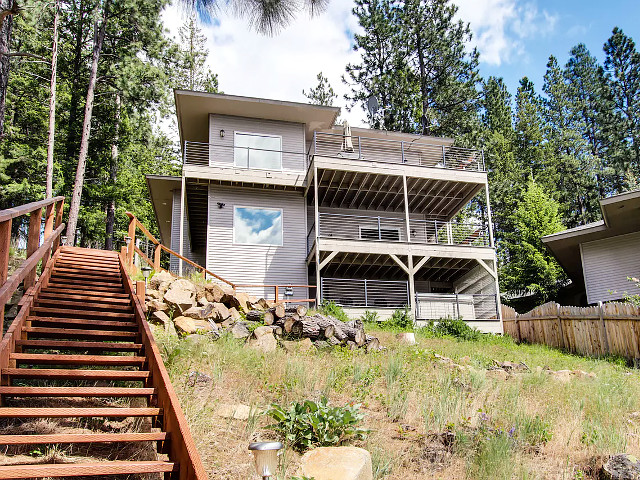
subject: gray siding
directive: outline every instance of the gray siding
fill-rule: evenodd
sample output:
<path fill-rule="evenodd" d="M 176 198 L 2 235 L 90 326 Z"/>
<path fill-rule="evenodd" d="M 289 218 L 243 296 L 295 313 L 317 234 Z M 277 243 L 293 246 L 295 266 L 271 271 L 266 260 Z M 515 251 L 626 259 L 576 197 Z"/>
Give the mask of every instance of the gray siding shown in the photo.
<path fill-rule="evenodd" d="M 305 150 L 305 137 L 304 124 L 270 120 L 210 114 L 209 122 L 210 165 L 234 165 L 234 131 L 270 135 L 278 135 L 282 137 L 282 150 L 287 153 L 282 153 L 282 166 L 284 171 L 305 171 L 306 167 Z M 225 130 L 225 138 L 220 138 L 220 130 Z"/>
<path fill-rule="evenodd" d="M 627 280 L 627 277 L 640 277 L 640 232 L 585 243 L 581 245 L 584 278 L 588 303 L 593 304 L 599 301 L 608 301 L 622 298 L 625 292 L 632 292 L 634 288 L 633 284 Z"/>
<path fill-rule="evenodd" d="M 209 185 L 209 215 L 207 269 L 236 284 L 251 284 L 306 285 L 308 281 L 306 262 L 306 219 L 305 202 L 301 192 L 286 192 L 263 189 L 239 188 Z M 233 244 L 233 219 L 234 205 L 283 209 L 283 246 Z M 273 298 L 274 288 L 260 291 L 248 291 L 253 294 Z M 294 289 L 294 298 L 307 298 L 308 292 L 304 289 Z M 223 209 L 218 208 L 217 202 L 226 203 Z"/>
<path fill-rule="evenodd" d="M 172 214 L 171 231 L 171 244 L 170 248 L 180 254 L 180 210 L 181 196 L 179 188 L 173 192 Z M 183 235 L 183 255 L 190 260 L 200 265 L 204 265 L 206 256 L 197 254 L 191 251 L 188 223 L 188 217 L 186 209 L 185 211 Z M 171 254 L 170 259 L 170 270 L 174 272 L 178 272 L 178 265 L 179 259 Z M 193 268 L 187 264 L 183 264 L 183 274 L 188 269 Z"/>

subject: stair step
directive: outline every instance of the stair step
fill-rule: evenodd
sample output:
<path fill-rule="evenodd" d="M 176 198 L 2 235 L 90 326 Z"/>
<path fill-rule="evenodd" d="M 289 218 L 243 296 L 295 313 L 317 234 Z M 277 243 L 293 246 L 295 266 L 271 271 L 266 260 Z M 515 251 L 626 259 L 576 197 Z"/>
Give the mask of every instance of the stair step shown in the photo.
<path fill-rule="evenodd" d="M 103 262 L 97 262 L 93 260 L 87 260 L 78 262 L 66 259 L 59 259 L 56 262 L 56 266 L 73 269 L 102 269 L 118 273 L 120 272 L 119 263 Z"/>
<path fill-rule="evenodd" d="M 27 363 L 46 365 L 97 365 L 104 366 L 108 365 L 113 366 L 140 366 L 145 363 L 146 358 L 142 356 L 88 355 L 75 355 L 43 354 L 11 353 L 10 358 L 22 364 Z"/>
<path fill-rule="evenodd" d="M 58 478 L 62 477 L 85 476 L 98 476 L 170 472 L 177 471 L 178 467 L 176 463 L 159 461 L 110 461 L 104 462 L 66 464 L 50 464 L 22 465 L 0 466 L 0 478 L 5 479 L 27 479 L 41 477 Z"/>
<path fill-rule="evenodd" d="M 22 368 L 6 368 L 2 370 L 2 374 L 14 378 L 21 378 L 25 379 L 30 378 L 62 379 L 85 380 L 120 380 L 125 381 L 144 380 L 150 377 L 150 371 L 118 370 L 90 370 L 68 369 L 44 369 Z"/>
<path fill-rule="evenodd" d="M 142 349 L 142 344 L 133 343 L 103 342 L 73 341 L 68 341 L 50 340 L 16 340 L 16 345 L 26 348 L 54 349 L 83 350 L 120 351 L 138 351 Z"/>
<path fill-rule="evenodd" d="M 73 418 L 86 417 L 122 418 L 129 417 L 155 417 L 162 414 L 162 409 L 158 408 L 144 407 L 140 408 L 118 407 L 102 407 L 98 408 L 92 407 L 85 408 L 63 407 L 0 407 L 0 418 L 56 418 L 75 417 Z"/>
<path fill-rule="evenodd" d="M 0 386 L 0 395 L 38 397 L 43 396 L 62 397 L 130 397 L 149 396 L 155 394 L 155 388 L 134 388 L 112 387 L 34 387 L 12 386 Z"/>
<path fill-rule="evenodd" d="M 59 273 L 53 272 L 50 278 L 54 281 L 81 282 L 86 285 L 94 285 L 98 286 L 102 285 L 111 286 L 121 286 L 121 279 L 108 279 L 97 276 L 91 275 L 82 275 Z"/>
<path fill-rule="evenodd" d="M 92 326 L 98 327 L 119 328 L 138 330 L 138 325 L 134 322 L 122 322 L 111 320 L 91 320 L 87 319 L 48 317 L 30 316 L 26 318 L 33 323 L 44 324 L 42 323 L 60 325 L 80 325 L 89 327 Z"/>
<path fill-rule="evenodd" d="M 104 318 L 105 317 L 112 317 L 122 319 L 134 319 L 134 313 L 123 313 L 109 312 L 90 310 L 69 309 L 35 306 L 30 310 L 44 315 L 37 315 L 40 316 L 59 316 L 73 318 L 96 317 Z"/>
<path fill-rule="evenodd" d="M 40 337 L 45 336 L 51 338 L 63 338 L 67 337 L 72 338 L 77 338 L 94 339 L 105 338 L 114 339 L 118 338 L 122 339 L 127 338 L 135 338 L 138 336 L 138 332 L 107 330 L 70 329 L 66 328 L 32 327 L 25 327 L 22 331 L 36 335 Z"/>
<path fill-rule="evenodd" d="M 73 281 L 50 279 L 46 287 L 49 288 L 59 290 L 67 290 L 72 292 L 87 291 L 94 295 L 96 294 L 113 293 L 121 295 L 126 294 L 122 285 L 115 286 L 95 285 L 87 285 L 83 283 L 74 283 Z"/>
<path fill-rule="evenodd" d="M 53 270 L 53 274 L 58 273 L 68 275 L 74 275 L 78 274 L 91 276 L 98 275 L 102 278 L 108 278 L 112 279 L 121 280 L 121 275 L 119 271 L 114 269 L 100 268 L 97 267 L 93 268 L 80 268 L 64 266 L 56 263 Z"/>
<path fill-rule="evenodd" d="M 95 303 L 118 304 L 131 305 L 131 300 L 127 295 L 123 294 L 119 297 L 115 295 L 111 296 L 103 295 L 88 295 L 78 294 L 79 292 L 75 294 L 68 292 L 51 291 L 48 289 L 43 289 L 39 294 L 38 299 L 41 300 L 44 298 L 63 299 L 66 301 L 72 300 L 76 300 L 88 303 Z"/>
<path fill-rule="evenodd" d="M 54 306 L 74 308 L 82 307 L 86 308 L 87 307 L 91 308 L 96 311 L 103 310 L 107 310 L 127 312 L 132 312 L 133 309 L 130 303 L 122 305 L 118 304 L 90 303 L 90 302 L 75 300 L 68 300 L 60 298 L 51 298 L 38 296 L 36 299 L 36 306 Z"/>
<path fill-rule="evenodd" d="M 0 435 L 0 445 L 33 445 L 56 444 L 67 444 L 72 443 L 76 444 L 89 443 L 139 442 L 152 441 L 164 441 L 168 439 L 170 434 L 165 432 L 137 433 L 96 434 L 63 434 L 19 435 Z"/>

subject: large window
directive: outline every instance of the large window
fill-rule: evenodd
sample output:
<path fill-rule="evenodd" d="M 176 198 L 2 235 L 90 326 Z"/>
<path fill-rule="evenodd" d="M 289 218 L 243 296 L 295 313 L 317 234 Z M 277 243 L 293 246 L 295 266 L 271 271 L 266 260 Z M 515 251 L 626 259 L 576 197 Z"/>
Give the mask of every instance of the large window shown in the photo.
<path fill-rule="evenodd" d="M 234 132 L 234 154 L 235 166 L 239 167 L 260 169 L 277 170 L 282 170 L 282 138 L 279 136 L 273 136 L 248 133 Z"/>
<path fill-rule="evenodd" d="M 234 209 L 234 243 L 242 244 L 269 245 L 280 246 L 283 244 L 282 209 L 274 209 L 251 207 L 244 207 L 236 206 Z"/>

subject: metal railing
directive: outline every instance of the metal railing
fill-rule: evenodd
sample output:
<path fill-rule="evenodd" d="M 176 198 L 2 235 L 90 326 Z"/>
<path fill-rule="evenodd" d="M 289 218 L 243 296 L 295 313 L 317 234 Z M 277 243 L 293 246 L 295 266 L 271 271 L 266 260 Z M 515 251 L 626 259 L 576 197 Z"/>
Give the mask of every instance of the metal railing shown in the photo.
<path fill-rule="evenodd" d="M 408 282 L 404 281 L 369 280 L 361 279 L 321 278 L 321 291 L 322 299 L 333 301 L 338 305 L 350 307 L 400 308 L 409 304 L 409 291 Z"/>
<path fill-rule="evenodd" d="M 307 155 L 303 152 L 295 152 L 283 150 L 275 150 L 250 147 L 242 147 L 217 143 L 206 143 L 185 141 L 183 151 L 183 164 L 188 166 L 225 167 L 243 168 L 249 170 L 262 170 L 292 172 L 300 173 L 305 171 Z"/>
<path fill-rule="evenodd" d="M 437 220 L 409 220 L 410 239 L 408 241 L 406 222 L 405 218 L 324 213 L 320 213 L 318 237 L 323 238 L 335 238 L 339 239 L 387 242 L 408 242 L 426 244 L 433 244 L 479 246 L 489 246 L 489 238 L 487 226 L 477 222 L 444 222 Z"/>
<path fill-rule="evenodd" d="M 454 318 L 459 317 L 465 320 L 485 320 L 498 319 L 498 306 L 496 294 L 450 294 L 418 293 L 416 296 L 416 318 L 419 320 L 436 320 L 449 317 Z"/>
<path fill-rule="evenodd" d="M 360 136 L 351 136 L 353 148 L 351 152 L 342 149 L 344 137 L 341 133 L 314 132 L 312 151 L 315 155 L 346 158 L 377 162 L 403 164 L 436 168 L 477 171 L 486 172 L 482 151 L 463 147 L 430 144 L 418 141 L 403 141 Z"/>

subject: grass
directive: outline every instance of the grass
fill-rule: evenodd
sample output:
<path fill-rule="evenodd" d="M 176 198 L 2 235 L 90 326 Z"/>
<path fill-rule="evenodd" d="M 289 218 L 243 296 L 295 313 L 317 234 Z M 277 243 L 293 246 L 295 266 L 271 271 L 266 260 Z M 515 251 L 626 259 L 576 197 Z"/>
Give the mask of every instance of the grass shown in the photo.
<path fill-rule="evenodd" d="M 417 346 L 399 345 L 395 340 L 395 332 L 367 327 L 368 332 L 377 335 L 388 350 L 371 354 L 343 349 L 303 354 L 287 353 L 281 349 L 268 355 L 244 347 L 242 343 L 226 335 L 216 342 L 192 345 L 158 334 L 168 368 L 207 470 L 221 479 L 253 479 L 253 466 L 246 444 L 257 439 L 273 439 L 273 432 L 263 429 L 271 421 L 256 413 L 247 421 L 229 420 L 214 415 L 218 403 L 251 405 L 257 412 L 274 402 L 283 405 L 307 399 L 318 401 L 325 394 L 333 406 L 359 402 L 365 415 L 363 427 L 372 430 L 368 438 L 355 444 L 371 451 L 375 479 L 419 479 L 440 478 L 499 479 L 590 478 L 595 458 L 622 451 L 640 456 L 640 418 L 631 414 L 640 410 L 640 374 L 617 359 L 595 359 L 566 354 L 543 346 L 514 344 L 509 338 L 483 337 L 475 342 L 435 336 L 426 331 L 417 332 Z M 523 362 L 531 369 L 503 380 L 486 372 L 495 361 Z M 535 368 L 539 366 L 559 370 L 581 370 L 595 373 L 596 378 L 576 377 L 565 383 Z M 296 476 L 300 455 L 287 448 L 280 478 Z M 193 369 L 210 375 L 214 381 L 205 388 L 188 386 L 186 379 Z M 450 357 L 463 369 L 440 361 L 434 354 Z"/>

